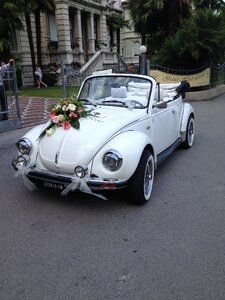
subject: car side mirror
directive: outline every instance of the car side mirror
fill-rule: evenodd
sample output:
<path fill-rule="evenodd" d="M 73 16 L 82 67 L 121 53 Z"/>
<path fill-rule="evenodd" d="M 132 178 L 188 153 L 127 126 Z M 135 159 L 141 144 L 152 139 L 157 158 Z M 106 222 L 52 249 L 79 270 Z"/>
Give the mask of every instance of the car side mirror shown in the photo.
<path fill-rule="evenodd" d="M 156 103 L 156 107 L 162 109 L 162 108 L 166 108 L 167 106 L 167 102 L 163 101 L 160 101 Z"/>

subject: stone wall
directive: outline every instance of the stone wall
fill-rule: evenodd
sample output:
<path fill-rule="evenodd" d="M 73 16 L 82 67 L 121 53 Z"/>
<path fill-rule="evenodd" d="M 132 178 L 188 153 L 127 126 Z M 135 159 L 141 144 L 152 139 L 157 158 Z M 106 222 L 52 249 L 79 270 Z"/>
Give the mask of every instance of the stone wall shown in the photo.
<path fill-rule="evenodd" d="M 194 92 L 190 92 L 186 93 L 186 97 L 185 100 L 188 101 L 196 101 L 205 100 L 209 100 L 220 95 L 225 94 L 225 85 L 220 85 L 220 86 L 207 90 L 200 91 Z"/>

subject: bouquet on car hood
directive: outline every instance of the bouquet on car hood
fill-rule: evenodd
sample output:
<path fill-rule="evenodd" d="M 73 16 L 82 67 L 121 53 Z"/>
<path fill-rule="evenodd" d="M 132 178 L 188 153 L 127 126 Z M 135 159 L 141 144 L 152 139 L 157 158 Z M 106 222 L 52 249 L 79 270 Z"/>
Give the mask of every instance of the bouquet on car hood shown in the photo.
<path fill-rule="evenodd" d="M 65 131 L 66 130 L 70 129 L 72 127 L 76 129 L 80 129 L 80 124 L 79 119 L 83 117 L 84 118 L 90 115 L 91 115 L 91 110 L 87 110 L 87 109 L 83 104 L 83 102 L 78 99 L 74 96 L 70 96 L 72 97 L 61 99 L 59 99 L 55 105 L 53 105 L 49 106 L 48 111 L 49 111 L 50 123 L 41 133 L 39 137 L 39 138 L 44 136 L 46 134 L 47 136 L 51 136 L 54 132 L 57 127 L 63 127 Z"/>

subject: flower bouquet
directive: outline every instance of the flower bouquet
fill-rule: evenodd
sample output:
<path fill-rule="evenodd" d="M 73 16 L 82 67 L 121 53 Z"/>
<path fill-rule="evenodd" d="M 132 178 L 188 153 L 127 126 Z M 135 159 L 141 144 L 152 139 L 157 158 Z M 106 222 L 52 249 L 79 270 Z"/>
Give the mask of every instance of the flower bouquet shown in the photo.
<path fill-rule="evenodd" d="M 78 99 L 74 96 L 70 96 L 72 97 L 61 99 L 59 99 L 55 105 L 51 105 L 48 109 L 50 118 L 50 123 L 45 130 L 41 132 L 39 138 L 44 136 L 46 134 L 47 136 L 51 136 L 54 132 L 57 127 L 63 127 L 65 131 L 66 130 L 70 129 L 72 127 L 76 129 L 80 129 L 80 124 L 79 119 L 91 115 L 91 111 L 86 109 L 86 107 L 84 107 L 83 102 Z"/>

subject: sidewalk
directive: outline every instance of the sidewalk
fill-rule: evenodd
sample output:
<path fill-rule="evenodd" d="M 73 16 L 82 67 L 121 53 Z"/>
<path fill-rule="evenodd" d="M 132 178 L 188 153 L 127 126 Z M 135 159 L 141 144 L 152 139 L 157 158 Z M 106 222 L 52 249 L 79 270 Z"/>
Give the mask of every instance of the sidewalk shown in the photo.
<path fill-rule="evenodd" d="M 35 97 L 20 97 L 20 111 L 22 124 L 22 128 L 28 127 L 40 124 L 45 122 L 48 120 L 49 116 L 47 109 L 49 105 L 56 103 L 56 99 L 45 98 Z"/>

